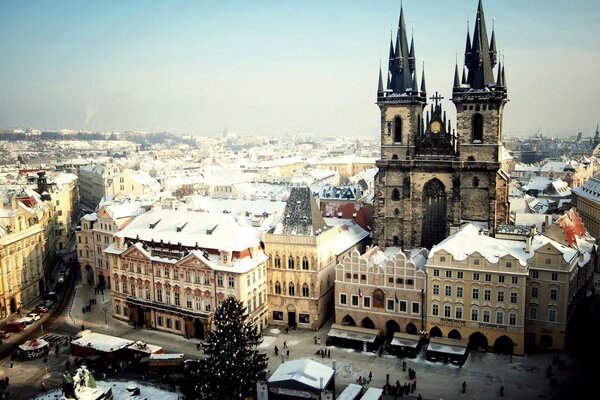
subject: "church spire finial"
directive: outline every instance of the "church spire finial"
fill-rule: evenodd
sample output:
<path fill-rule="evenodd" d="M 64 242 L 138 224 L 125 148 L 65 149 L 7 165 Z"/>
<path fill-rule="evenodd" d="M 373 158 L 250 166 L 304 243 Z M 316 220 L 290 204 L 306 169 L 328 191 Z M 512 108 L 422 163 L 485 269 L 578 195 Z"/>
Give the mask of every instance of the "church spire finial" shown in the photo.
<path fill-rule="evenodd" d="M 426 89 L 425 78 L 424 61 L 422 65 L 421 89 L 420 89 L 422 97 L 426 98 Z"/>
<path fill-rule="evenodd" d="M 383 82 L 382 75 L 381 61 L 380 59 L 379 66 L 379 71 L 378 84 L 377 97 L 380 98 L 384 96 Z"/>

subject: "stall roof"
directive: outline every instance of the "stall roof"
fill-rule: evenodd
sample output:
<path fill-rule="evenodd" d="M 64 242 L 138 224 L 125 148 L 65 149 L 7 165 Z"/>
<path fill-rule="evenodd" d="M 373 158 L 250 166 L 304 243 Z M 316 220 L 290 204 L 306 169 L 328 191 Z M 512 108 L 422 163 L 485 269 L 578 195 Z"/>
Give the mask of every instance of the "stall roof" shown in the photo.
<path fill-rule="evenodd" d="M 393 339 L 391 342 L 391 346 L 396 346 L 416 348 L 418 345 L 420 340 L 420 336 L 399 332 L 395 332 Z"/>
<path fill-rule="evenodd" d="M 379 336 L 380 332 L 379 330 L 345 325 L 333 324 L 328 334 L 330 336 L 347 339 L 360 341 L 365 342 L 374 342 L 377 337 Z"/>
<path fill-rule="evenodd" d="M 468 341 L 447 338 L 433 337 L 430 340 L 427 350 L 442 353 L 459 355 L 463 355 L 467 352 Z"/>
<path fill-rule="evenodd" d="M 358 398 L 362 391 L 362 386 L 357 384 L 350 383 L 343 391 L 340 395 L 335 398 L 338 400 L 354 400 Z"/>
<path fill-rule="evenodd" d="M 134 343 L 135 341 L 118 337 L 97 333 L 92 332 L 78 339 L 72 341 L 72 344 L 82 347 L 92 348 L 99 351 L 106 352 L 111 352 L 120 350 Z"/>
<path fill-rule="evenodd" d="M 361 400 L 377 400 L 381 399 L 383 394 L 383 390 L 379 388 L 370 387 L 360 399 Z"/>
<path fill-rule="evenodd" d="M 321 387 L 321 377 L 323 387 L 327 387 L 335 372 L 333 369 L 325 365 L 309 359 L 299 359 L 297 360 L 289 361 L 282 363 L 268 380 L 269 385 L 273 385 L 277 387 L 304 390 L 319 390 Z"/>
<path fill-rule="evenodd" d="M 176 353 L 174 354 L 151 354 L 149 358 L 149 367 L 168 366 L 178 366 L 183 364 L 184 353 Z"/>

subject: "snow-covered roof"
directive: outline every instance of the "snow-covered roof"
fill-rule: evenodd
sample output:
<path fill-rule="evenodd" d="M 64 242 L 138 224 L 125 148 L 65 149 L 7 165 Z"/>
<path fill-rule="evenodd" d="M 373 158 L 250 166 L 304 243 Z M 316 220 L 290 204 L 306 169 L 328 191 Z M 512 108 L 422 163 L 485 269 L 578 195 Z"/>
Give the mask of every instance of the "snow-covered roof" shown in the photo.
<path fill-rule="evenodd" d="M 335 238 L 336 242 L 335 249 L 336 255 L 342 254 L 350 248 L 358 243 L 370 235 L 370 233 L 351 220 L 339 218 L 323 218 L 328 226 L 340 226 L 340 231 Z"/>
<path fill-rule="evenodd" d="M 308 359 L 298 359 L 300 360 L 287 361 L 279 366 L 272 376 L 268 379 L 268 383 L 278 386 L 292 386 L 296 383 L 313 390 L 317 390 L 328 385 L 335 372 L 332 368 L 312 360 Z"/>
<path fill-rule="evenodd" d="M 579 187 L 572 189 L 572 192 L 581 197 L 596 203 L 600 203 L 600 179 L 593 177 L 591 177 L 585 184 Z"/>
<path fill-rule="evenodd" d="M 260 232 L 251 226 L 241 225 L 229 214 L 207 213 L 195 212 L 184 210 L 173 210 L 153 209 L 135 218 L 129 225 L 114 236 L 132 239 L 138 238 L 143 241 L 151 241 L 175 244 L 179 243 L 183 246 L 194 247 L 197 243 L 201 248 L 222 250 L 241 251 L 258 246 L 260 239 Z"/>
<path fill-rule="evenodd" d="M 127 347 L 134 343 L 135 341 L 128 339 L 92 332 L 78 339 L 72 341 L 72 344 L 75 344 L 81 347 L 91 348 L 103 352 L 113 352 Z"/>

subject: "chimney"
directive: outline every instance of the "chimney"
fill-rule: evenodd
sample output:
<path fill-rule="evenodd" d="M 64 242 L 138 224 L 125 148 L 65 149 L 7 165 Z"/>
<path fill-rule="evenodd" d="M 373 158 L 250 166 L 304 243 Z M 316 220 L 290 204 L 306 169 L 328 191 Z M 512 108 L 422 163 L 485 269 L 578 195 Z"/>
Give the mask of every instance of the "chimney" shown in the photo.
<path fill-rule="evenodd" d="M 536 234 L 537 228 L 536 230 L 536 225 L 531 225 L 529 234 L 528 235 L 525 240 L 526 248 L 525 246 L 525 251 L 526 253 L 530 253 L 531 251 L 531 247 L 533 239 L 533 238 Z"/>

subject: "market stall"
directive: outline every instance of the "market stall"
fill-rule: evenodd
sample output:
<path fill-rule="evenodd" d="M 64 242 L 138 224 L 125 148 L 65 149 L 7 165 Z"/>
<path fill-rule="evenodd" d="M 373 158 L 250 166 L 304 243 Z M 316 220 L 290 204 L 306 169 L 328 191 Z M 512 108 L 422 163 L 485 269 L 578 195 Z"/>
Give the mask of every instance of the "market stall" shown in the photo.
<path fill-rule="evenodd" d="M 41 357 L 48 355 L 49 351 L 49 343 L 42 339 L 32 339 L 20 345 L 19 344 L 19 349 L 20 355 L 27 359 L 31 359 Z"/>

